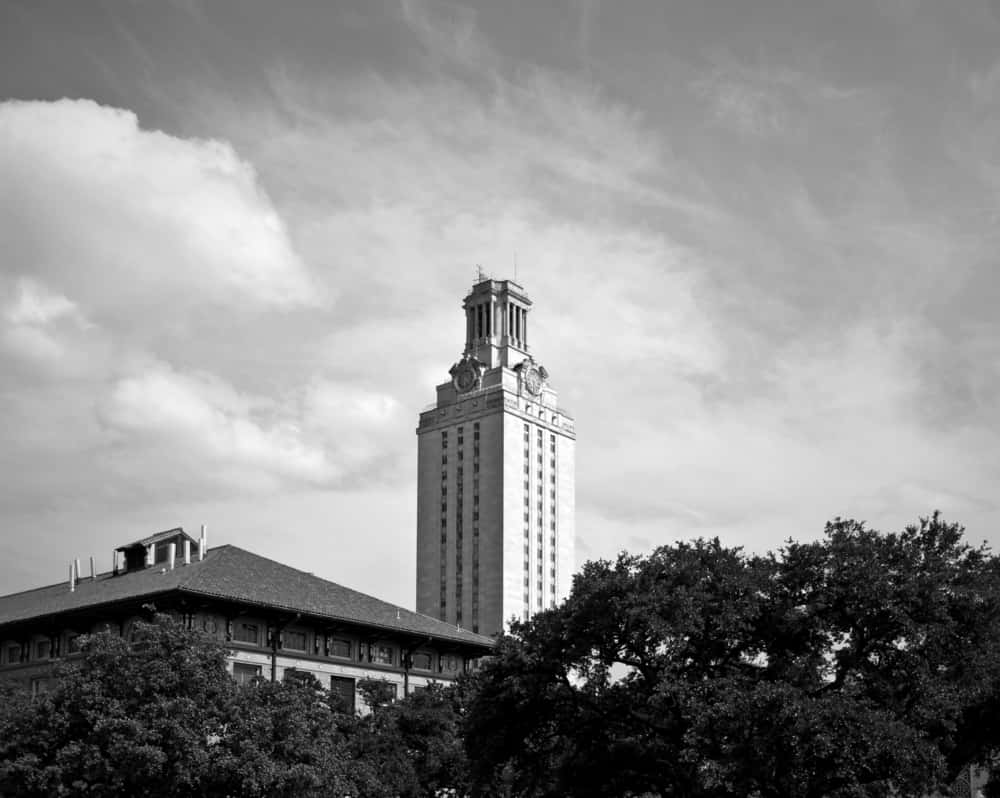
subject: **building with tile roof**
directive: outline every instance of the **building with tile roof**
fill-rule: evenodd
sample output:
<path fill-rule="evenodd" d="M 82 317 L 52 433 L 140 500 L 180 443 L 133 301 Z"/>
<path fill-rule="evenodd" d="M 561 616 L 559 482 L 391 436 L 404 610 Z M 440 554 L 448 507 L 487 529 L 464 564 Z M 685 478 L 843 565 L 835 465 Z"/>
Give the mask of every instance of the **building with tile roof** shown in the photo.
<path fill-rule="evenodd" d="M 178 528 L 118 547 L 112 571 L 81 578 L 78 564 L 71 565 L 66 582 L 0 597 L 0 676 L 22 680 L 36 691 L 45 689 L 54 662 L 75 655 L 77 636 L 109 628 L 127 636 L 136 620 L 149 616 L 152 607 L 176 615 L 187 625 L 224 640 L 231 650 L 230 667 L 237 680 L 280 679 L 288 670 L 307 671 L 341 693 L 350 706 L 357 706 L 356 682 L 369 677 L 386 681 L 390 692 L 401 695 L 436 681 L 451 681 L 492 649 L 493 639 L 381 600 L 231 545 L 206 549 L 204 536 L 198 542 Z"/>

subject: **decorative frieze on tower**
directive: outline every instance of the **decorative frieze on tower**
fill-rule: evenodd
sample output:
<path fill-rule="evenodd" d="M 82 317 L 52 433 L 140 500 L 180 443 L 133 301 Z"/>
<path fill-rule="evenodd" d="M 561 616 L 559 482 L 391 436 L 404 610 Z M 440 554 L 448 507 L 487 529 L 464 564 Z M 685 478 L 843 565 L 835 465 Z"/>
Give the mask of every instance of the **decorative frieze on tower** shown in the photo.
<path fill-rule="evenodd" d="M 524 619 L 567 596 L 574 567 L 575 433 L 572 418 L 558 406 L 556 391 L 548 384 L 548 371 L 534 359 L 528 345 L 528 315 L 533 305 L 522 287 L 513 281 L 484 279 L 476 283 L 464 301 L 467 334 L 462 356 L 450 369 L 451 380 L 438 385 L 436 405 L 420 415 L 418 430 L 418 505 L 417 610 L 482 634 L 497 634 L 512 617 Z"/>

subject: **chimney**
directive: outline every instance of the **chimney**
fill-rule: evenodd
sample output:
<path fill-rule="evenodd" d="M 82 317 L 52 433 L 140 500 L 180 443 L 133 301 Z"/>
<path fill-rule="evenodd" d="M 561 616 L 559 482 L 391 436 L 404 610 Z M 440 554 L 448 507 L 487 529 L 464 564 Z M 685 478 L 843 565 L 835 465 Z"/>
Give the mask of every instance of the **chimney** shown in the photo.
<path fill-rule="evenodd" d="M 191 564 L 191 540 L 185 537 L 183 545 L 183 551 L 184 565 L 186 566 Z"/>
<path fill-rule="evenodd" d="M 75 580 L 78 581 L 80 580 L 80 562 L 79 558 L 74 559 L 75 575 Z"/>
<path fill-rule="evenodd" d="M 70 592 L 75 592 L 75 583 L 76 585 L 74 565 L 72 561 L 69 566 L 69 584 Z"/>
<path fill-rule="evenodd" d="M 156 545 L 152 544 L 147 547 L 145 562 L 146 567 L 151 567 L 155 562 L 155 546 Z"/>
<path fill-rule="evenodd" d="M 114 549 L 113 554 L 113 575 L 118 575 L 119 569 L 118 555 L 118 551 Z"/>
<path fill-rule="evenodd" d="M 199 561 L 203 561 L 207 552 L 207 528 L 205 524 L 201 524 L 201 536 L 199 542 Z"/>
<path fill-rule="evenodd" d="M 169 570 L 174 570 L 176 561 L 176 548 L 177 550 L 176 542 L 171 542 L 168 547 L 168 554 Z"/>
<path fill-rule="evenodd" d="M 91 554 L 90 559 L 90 576 L 91 580 L 96 580 L 96 571 L 95 558 Z"/>

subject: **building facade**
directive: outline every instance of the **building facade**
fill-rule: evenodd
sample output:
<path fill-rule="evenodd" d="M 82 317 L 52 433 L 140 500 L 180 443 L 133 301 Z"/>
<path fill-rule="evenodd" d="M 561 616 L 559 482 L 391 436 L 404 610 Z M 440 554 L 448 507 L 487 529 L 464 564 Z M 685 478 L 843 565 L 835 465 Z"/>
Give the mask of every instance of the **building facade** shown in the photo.
<path fill-rule="evenodd" d="M 575 432 L 573 419 L 560 405 L 545 368 L 535 360 L 528 342 L 528 318 L 533 302 L 515 281 L 484 279 L 476 283 L 464 301 L 466 335 L 462 358 L 450 368 L 451 379 L 437 386 L 436 403 L 420 415 L 418 430 L 417 610 L 478 634 L 496 635 L 511 618 L 524 619 L 554 605 L 568 594 L 575 562 Z"/>
<path fill-rule="evenodd" d="M 280 680 L 290 671 L 309 672 L 341 696 L 347 708 L 365 710 L 356 684 L 365 678 L 384 681 L 387 695 L 399 697 L 435 682 L 450 682 L 491 651 L 494 641 L 230 545 L 207 550 L 204 538 L 196 541 L 178 528 L 118 548 L 111 572 L 80 576 L 78 563 L 71 565 L 67 582 L 0 597 L 0 678 L 21 681 L 37 693 L 47 688 L 55 663 L 79 655 L 78 636 L 107 629 L 128 637 L 137 620 L 150 618 L 150 606 L 179 618 L 184 624 L 227 643 L 229 668 L 237 681 Z"/>

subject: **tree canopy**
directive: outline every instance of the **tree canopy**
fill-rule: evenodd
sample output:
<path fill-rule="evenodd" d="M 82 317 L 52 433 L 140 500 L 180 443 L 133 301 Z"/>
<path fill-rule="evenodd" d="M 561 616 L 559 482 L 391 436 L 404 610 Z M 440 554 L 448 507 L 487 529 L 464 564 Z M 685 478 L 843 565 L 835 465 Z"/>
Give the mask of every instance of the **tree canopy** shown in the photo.
<path fill-rule="evenodd" d="M 448 688 L 435 686 L 392 702 L 378 680 L 359 684 L 372 711 L 358 717 L 309 675 L 291 671 L 284 682 L 238 685 L 227 672 L 224 646 L 161 615 L 140 626 L 132 641 L 107 632 L 84 639 L 82 659 L 65 665 L 51 692 L 33 699 L 21 688 L 0 694 L 0 794 L 14 796 L 89 794 L 109 796 L 348 796 L 418 798 L 433 796 L 633 796 L 647 798 L 847 798 L 942 795 L 972 765 L 993 766 L 1000 750 L 1000 559 L 963 541 L 963 529 L 935 515 L 899 533 L 882 535 L 855 521 L 835 520 L 818 542 L 788 542 L 773 554 L 753 555 L 704 539 L 585 565 L 565 603 L 514 627 L 476 674 Z"/>
<path fill-rule="evenodd" d="M 51 692 L 32 699 L 22 687 L 7 686 L 0 697 L 0 790 L 3 796 L 52 796 L 84 793 L 107 796 L 335 796 L 408 797 L 432 796 L 436 788 L 463 783 L 465 768 L 453 700 L 444 688 L 427 691 L 363 717 L 341 712 L 341 703 L 312 677 L 293 671 L 285 681 L 237 685 L 226 670 L 224 646 L 161 615 L 149 623 L 140 623 L 132 641 L 107 632 L 82 639 L 83 659 L 62 669 Z"/>
<path fill-rule="evenodd" d="M 566 603 L 515 627 L 478 675 L 472 688 L 465 736 L 475 784 L 484 791 L 501 782 L 511 794 L 538 796 L 750 796 L 791 798 L 947 794 L 948 786 L 972 763 L 987 764 L 1000 747 L 1000 568 L 996 557 L 962 542 L 962 528 L 934 516 L 897 534 L 882 535 L 854 521 L 834 520 L 820 542 L 788 543 L 774 554 L 751 556 L 714 540 L 663 546 L 647 556 L 622 555 L 614 562 L 589 562 L 577 577 Z"/>

